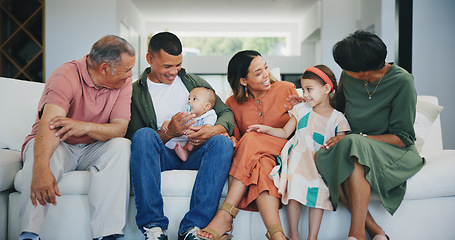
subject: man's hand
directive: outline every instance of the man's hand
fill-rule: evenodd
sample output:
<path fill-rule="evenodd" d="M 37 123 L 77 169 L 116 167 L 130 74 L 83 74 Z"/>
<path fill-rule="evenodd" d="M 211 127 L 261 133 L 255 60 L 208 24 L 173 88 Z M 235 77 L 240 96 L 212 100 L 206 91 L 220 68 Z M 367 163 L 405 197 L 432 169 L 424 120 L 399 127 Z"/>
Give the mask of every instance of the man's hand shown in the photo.
<path fill-rule="evenodd" d="M 36 208 L 37 204 L 37 201 L 44 206 L 48 203 L 55 205 L 57 204 L 56 200 L 56 196 L 61 196 L 61 193 L 59 191 L 56 180 L 54 176 L 49 167 L 45 166 L 42 167 L 34 165 L 32 178 L 31 185 L 31 191 L 30 196 L 32 203 Z"/>
<path fill-rule="evenodd" d="M 55 117 L 50 120 L 50 126 L 49 124 L 50 129 L 59 129 L 55 132 L 55 136 L 60 137 L 61 142 L 62 141 L 66 141 L 65 140 L 72 136 L 80 137 L 86 135 L 90 130 L 90 124 L 86 122 L 80 121 L 65 117 L 59 116 Z"/>
<path fill-rule="evenodd" d="M 190 126 L 196 122 L 196 120 L 194 120 L 195 116 L 196 115 L 189 112 L 179 112 L 172 117 L 168 124 L 168 130 L 164 133 L 169 134 L 170 138 L 177 137 L 184 135 L 184 131 L 190 127 Z"/>
<path fill-rule="evenodd" d="M 187 135 L 188 139 L 193 145 L 198 146 L 202 145 L 203 144 L 210 138 L 215 135 L 226 133 L 226 131 L 224 127 L 220 125 L 210 126 L 212 125 L 203 125 L 205 126 L 201 126 L 189 127 L 189 130 L 195 131 L 192 133 Z"/>

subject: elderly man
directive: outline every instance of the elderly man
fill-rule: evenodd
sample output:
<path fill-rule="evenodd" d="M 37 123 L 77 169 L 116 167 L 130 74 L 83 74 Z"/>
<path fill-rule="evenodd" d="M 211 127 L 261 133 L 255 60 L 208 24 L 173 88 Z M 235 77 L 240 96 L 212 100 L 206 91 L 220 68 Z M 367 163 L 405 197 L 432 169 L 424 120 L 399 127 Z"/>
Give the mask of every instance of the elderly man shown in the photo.
<path fill-rule="evenodd" d="M 62 179 L 64 173 L 71 171 L 90 171 L 90 179 L 89 198 L 92 236 L 96 239 L 114 239 L 122 235 L 126 217 L 129 189 L 129 175 L 130 141 L 124 138 L 130 117 L 130 106 L 132 90 L 132 71 L 135 61 L 135 53 L 133 48 L 125 39 L 111 35 L 102 38 L 93 45 L 90 53 L 81 59 L 63 64 L 52 73 L 47 82 L 39 103 L 37 118 L 30 135 L 26 137 L 22 152 L 24 165 L 23 170 L 23 191 L 21 197 L 20 222 L 21 235 L 18 239 L 39 239 L 39 235 L 49 204 L 57 205 L 57 196 L 61 196 L 57 183 Z"/>

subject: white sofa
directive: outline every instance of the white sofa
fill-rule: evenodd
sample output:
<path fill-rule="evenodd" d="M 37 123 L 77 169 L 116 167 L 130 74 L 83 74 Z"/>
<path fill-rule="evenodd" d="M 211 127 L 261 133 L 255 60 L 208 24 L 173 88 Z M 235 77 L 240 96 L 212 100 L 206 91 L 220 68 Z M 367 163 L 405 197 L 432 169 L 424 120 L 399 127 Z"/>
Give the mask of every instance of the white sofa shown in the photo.
<path fill-rule="evenodd" d="M 421 131 L 422 126 L 416 126 L 419 130 L 419 136 L 425 138 L 422 153 L 428 164 L 418 173 L 408 181 L 408 190 L 401 206 L 392 217 L 388 214 L 376 197 L 371 197 L 370 210 L 377 221 L 392 239 L 404 240 L 409 239 L 435 239 L 442 240 L 455 239 L 455 150 L 443 150 L 439 116 L 432 125 L 427 119 L 438 115 L 439 111 L 436 97 L 419 96 L 419 105 L 423 99 L 435 104 L 422 104 L 434 110 L 432 114 L 424 113 L 419 113 L 418 121 L 424 126 L 427 121 L 429 136 L 425 136 L 425 131 Z M 29 133 L 35 118 L 37 104 L 43 88 L 43 84 L 4 78 L 0 78 L 0 162 L 0 240 L 7 239 L 14 240 L 19 235 L 18 220 L 19 201 L 21 189 L 20 177 L 21 171 L 20 149 L 25 136 Z M 85 172 L 72 172 L 65 175 L 59 187 L 63 196 L 58 198 L 58 205 L 51 207 L 40 237 L 45 240 L 60 239 L 90 239 L 88 203 L 87 197 L 89 174 Z M 195 171 L 171 171 L 162 173 L 162 192 L 165 204 L 165 213 L 170 219 L 168 234 L 172 240 L 177 239 L 176 234 L 180 220 L 188 209 L 193 179 L 197 176 Z M 346 239 L 351 215 L 342 206 L 335 212 L 325 212 L 318 239 Z M 245 240 L 265 239 L 266 230 L 258 213 L 241 211 L 234 222 L 234 239 Z M 135 223 L 135 213 L 134 196 L 131 195 L 127 222 L 124 239 L 143 239 Z M 306 208 L 302 208 L 301 221 L 301 239 L 306 238 L 308 213 Z M 286 231 L 287 224 L 285 207 L 279 211 Z M 226 186 L 222 196 L 228 191 Z"/>

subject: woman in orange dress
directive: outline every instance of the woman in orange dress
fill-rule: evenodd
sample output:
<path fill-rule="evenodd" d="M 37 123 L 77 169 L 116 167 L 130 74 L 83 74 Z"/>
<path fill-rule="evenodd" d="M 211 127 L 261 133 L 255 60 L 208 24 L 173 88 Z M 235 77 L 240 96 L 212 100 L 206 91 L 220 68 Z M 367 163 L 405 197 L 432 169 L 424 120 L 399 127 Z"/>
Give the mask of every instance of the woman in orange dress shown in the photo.
<path fill-rule="evenodd" d="M 286 97 L 297 94 L 294 83 L 276 81 L 272 76 L 265 61 L 259 53 L 255 51 L 248 50 L 239 52 L 230 60 L 228 68 L 228 80 L 234 94 L 225 102 L 234 112 L 235 125 L 233 141 L 235 146 L 235 150 L 229 178 L 229 189 L 226 198 L 219 211 L 209 225 L 198 233 L 198 237 L 205 239 L 229 239 L 233 236 L 229 233 L 232 227 L 232 222 L 238 211 L 237 207 L 244 210 L 259 211 L 267 230 L 266 237 L 270 239 L 285 239 L 279 216 L 280 196 L 273 182 L 268 175 L 276 164 L 276 156 L 280 155 L 281 151 L 287 140 L 266 134 L 246 131 L 249 126 L 255 124 L 262 124 L 278 128 L 282 128 L 290 118 L 285 106 L 289 104 Z"/>

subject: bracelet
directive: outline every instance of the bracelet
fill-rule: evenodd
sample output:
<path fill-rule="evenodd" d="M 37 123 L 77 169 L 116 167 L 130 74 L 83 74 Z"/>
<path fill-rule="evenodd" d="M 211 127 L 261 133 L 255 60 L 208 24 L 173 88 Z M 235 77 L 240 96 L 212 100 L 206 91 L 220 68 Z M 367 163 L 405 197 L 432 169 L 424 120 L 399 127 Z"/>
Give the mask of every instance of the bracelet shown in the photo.
<path fill-rule="evenodd" d="M 368 138 L 368 135 L 361 132 L 359 134 L 364 137 Z"/>

